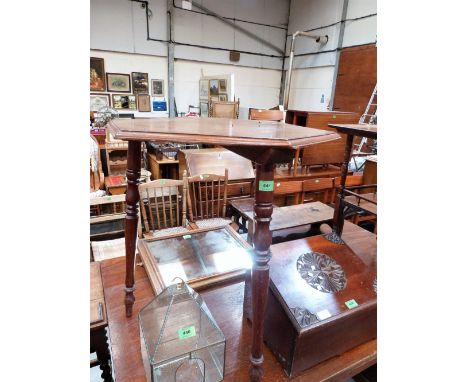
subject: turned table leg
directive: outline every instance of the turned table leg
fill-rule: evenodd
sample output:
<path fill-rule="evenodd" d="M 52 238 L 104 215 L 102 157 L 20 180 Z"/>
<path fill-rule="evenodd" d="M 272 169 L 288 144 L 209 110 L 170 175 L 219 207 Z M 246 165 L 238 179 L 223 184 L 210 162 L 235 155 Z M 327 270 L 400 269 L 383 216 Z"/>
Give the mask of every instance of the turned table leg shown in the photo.
<path fill-rule="evenodd" d="M 340 239 L 342 233 L 344 222 L 344 216 L 343 205 L 342 201 L 344 198 L 344 191 L 346 183 L 347 173 L 352 151 L 353 141 L 354 135 L 347 135 L 344 157 L 343 163 L 341 167 L 341 174 L 340 185 L 339 190 L 336 197 L 333 221 L 333 231 L 330 235 L 336 234 Z"/>
<path fill-rule="evenodd" d="M 252 271 L 251 284 L 252 306 L 252 323 L 253 335 L 251 353 L 250 359 L 253 366 L 260 366 L 263 362 L 263 326 L 268 293 L 269 281 L 269 272 L 270 248 L 272 236 L 269 227 L 273 210 L 274 168 L 274 164 L 257 165 L 256 168 L 256 186 L 254 210 L 255 226 L 253 240 L 255 256 Z"/>
<path fill-rule="evenodd" d="M 135 299 L 134 294 L 135 287 L 134 284 L 135 258 L 138 220 L 138 204 L 139 200 L 138 181 L 140 177 L 141 165 L 141 142 L 137 141 L 128 141 L 127 168 L 127 182 L 126 205 L 125 236 L 126 264 L 125 295 L 126 316 L 129 317 L 132 315 L 132 310 Z"/>

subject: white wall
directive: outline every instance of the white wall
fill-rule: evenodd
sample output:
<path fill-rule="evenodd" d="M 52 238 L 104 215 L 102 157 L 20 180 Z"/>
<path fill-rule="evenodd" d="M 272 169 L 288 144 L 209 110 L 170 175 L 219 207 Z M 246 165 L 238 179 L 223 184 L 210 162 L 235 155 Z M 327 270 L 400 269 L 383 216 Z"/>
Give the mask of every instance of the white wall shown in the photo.
<path fill-rule="evenodd" d="M 278 101 L 281 76 L 281 71 L 277 70 L 252 68 L 228 65 L 202 63 L 194 61 L 177 60 L 175 63 L 175 96 L 178 112 L 187 111 L 189 105 L 199 105 L 199 80 L 202 75 L 202 69 L 204 76 L 210 76 L 228 74 L 234 73 L 235 91 L 235 97 L 240 99 L 240 113 L 239 118 L 248 119 L 248 108 L 269 108 L 278 105 Z"/>
<path fill-rule="evenodd" d="M 205 75 L 234 74 L 236 99 L 240 98 L 240 118 L 247 118 L 249 107 L 271 107 L 277 105 L 281 80 L 282 59 L 242 54 L 239 63 L 231 63 L 228 58 L 229 52 L 182 46 L 175 46 L 175 96 L 178 112 L 186 112 L 189 105 L 198 105 L 199 80 L 203 69 Z M 105 58 L 105 72 L 131 73 L 132 71 L 147 72 L 150 79 L 164 78 L 165 83 L 165 92 L 167 100 L 167 44 L 147 40 L 145 9 L 141 9 L 141 4 L 125 0 L 91 0 L 91 56 Z M 175 9 L 173 15 L 174 40 L 182 42 L 278 55 L 278 53 L 228 26 L 213 17 Z M 197 0 L 204 6 L 224 16 L 249 20 L 256 22 L 287 27 L 289 0 Z M 154 15 L 150 20 L 150 38 L 166 39 L 166 0 L 149 0 L 149 8 Z M 254 32 L 283 49 L 287 30 L 238 22 L 241 26 Z M 176 0 L 176 5 L 180 5 L 180 0 Z"/>
<path fill-rule="evenodd" d="M 336 57 L 336 51 L 297 57 L 294 58 L 294 70 L 292 75 L 289 108 L 294 109 L 316 111 L 326 111 L 330 100 Z M 343 0 L 291 0 L 291 9 L 289 22 L 288 35 L 298 30 L 302 31 L 327 25 L 340 21 L 342 13 Z M 355 45 L 372 43 L 376 41 L 376 16 L 359 20 L 346 22 L 345 26 L 342 47 Z M 295 49 L 295 54 L 326 51 L 337 49 L 339 33 L 339 24 L 318 30 L 312 32 L 321 35 L 328 35 L 329 39 L 328 43 L 322 46 L 307 38 L 301 37 L 296 38 Z M 376 0 L 349 0 L 348 6 L 347 19 L 355 18 L 376 13 Z M 287 54 L 289 55 L 291 37 L 288 36 Z M 285 68 L 289 65 L 288 59 L 286 59 Z M 321 102 L 323 94 L 323 103 Z"/>
<path fill-rule="evenodd" d="M 146 19 L 145 9 L 141 8 L 141 4 L 127 0 L 91 0 L 91 49 L 112 50 L 122 52 L 167 56 L 167 48 L 165 43 L 147 40 Z M 173 41 L 229 49 L 235 49 L 270 55 L 282 56 L 281 54 L 225 24 L 214 17 L 175 8 L 173 12 Z M 223 16 L 286 28 L 288 19 L 289 0 L 197 0 L 205 7 Z M 229 52 L 201 48 L 175 45 L 175 58 L 180 58 L 208 62 L 276 69 L 281 69 L 283 58 L 264 57 L 242 53 L 238 63 L 230 63 Z M 149 23 L 150 37 L 167 41 L 167 0 L 149 0 L 149 7 L 153 15 Z M 238 25 L 252 32 L 283 50 L 287 30 L 261 25 L 257 25 L 236 21 Z M 175 5 L 181 7 L 181 0 L 176 0 Z"/>
<path fill-rule="evenodd" d="M 248 118 L 248 107 L 263 108 L 269 108 L 278 105 L 279 90 L 281 77 L 281 71 L 277 70 L 253 68 L 228 65 L 206 63 L 194 61 L 176 60 L 174 65 L 175 75 L 175 96 L 178 112 L 188 112 L 188 105 L 199 105 L 199 80 L 202 75 L 202 69 L 205 76 L 228 74 L 234 73 L 235 83 L 235 97 L 240 99 L 240 118 Z M 91 50 L 91 56 L 104 58 L 106 72 L 115 73 L 125 73 L 129 74 L 133 71 L 147 72 L 150 80 L 164 78 L 164 91 L 167 100 L 167 58 L 154 56 Z"/>

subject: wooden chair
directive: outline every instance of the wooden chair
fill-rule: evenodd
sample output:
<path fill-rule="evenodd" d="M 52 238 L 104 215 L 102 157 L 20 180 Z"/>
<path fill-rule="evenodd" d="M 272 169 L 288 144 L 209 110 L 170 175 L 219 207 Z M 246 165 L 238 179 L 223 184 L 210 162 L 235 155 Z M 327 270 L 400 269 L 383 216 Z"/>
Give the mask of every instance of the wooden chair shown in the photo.
<path fill-rule="evenodd" d="M 275 182 L 274 192 L 274 196 L 285 196 L 285 205 L 288 205 L 288 196 L 293 196 L 293 204 L 300 204 L 300 198 L 302 193 L 303 181 L 285 181 L 283 182 Z"/>
<path fill-rule="evenodd" d="M 284 112 L 280 110 L 269 110 L 261 109 L 249 108 L 249 119 L 252 120 L 257 120 L 276 121 L 280 122 L 284 120 Z"/>
<path fill-rule="evenodd" d="M 140 223 L 139 230 L 140 237 L 149 238 L 160 237 L 177 233 L 189 232 L 191 228 L 187 223 L 186 205 L 187 201 L 187 177 L 185 171 L 182 180 L 164 179 L 160 179 L 152 181 L 139 185 L 141 215 L 143 219 L 143 224 L 145 232 L 142 232 Z"/>
<path fill-rule="evenodd" d="M 301 197 L 301 203 L 313 202 L 318 200 L 324 203 L 332 203 L 332 196 L 334 192 L 334 178 L 316 178 L 316 179 L 303 180 L 303 187 Z M 307 193 L 314 193 L 313 198 L 307 198 Z M 321 194 L 318 198 L 317 194 Z"/>
<path fill-rule="evenodd" d="M 198 228 L 204 228 L 221 227 L 233 223 L 230 219 L 226 217 L 228 178 L 228 169 L 225 169 L 225 175 L 221 176 L 213 174 L 206 174 L 194 176 L 188 178 L 188 195 L 189 217 L 191 222 L 195 223 Z"/>
<path fill-rule="evenodd" d="M 363 185 L 363 176 L 361 175 L 348 175 L 346 181 L 345 187 L 358 186 Z M 331 196 L 332 203 L 335 203 L 336 196 L 340 185 L 341 179 L 341 177 L 337 177 L 333 178 L 334 185 L 333 189 L 332 198 Z"/>
<path fill-rule="evenodd" d="M 225 118 L 238 119 L 239 115 L 239 108 L 240 100 L 238 99 L 237 101 L 233 102 L 209 101 L 208 110 L 208 117 L 214 117 Z"/>
<path fill-rule="evenodd" d="M 104 174 L 102 168 L 102 163 L 100 157 L 100 153 L 99 144 L 97 140 L 94 136 L 90 135 L 91 140 L 90 153 L 90 192 L 96 191 L 100 189 L 104 189 Z"/>

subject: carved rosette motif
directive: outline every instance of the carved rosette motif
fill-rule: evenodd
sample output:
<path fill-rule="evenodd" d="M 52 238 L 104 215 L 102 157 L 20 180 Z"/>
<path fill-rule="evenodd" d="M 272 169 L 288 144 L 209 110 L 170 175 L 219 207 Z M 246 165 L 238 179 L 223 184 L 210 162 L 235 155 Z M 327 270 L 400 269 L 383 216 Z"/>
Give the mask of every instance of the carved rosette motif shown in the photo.
<path fill-rule="evenodd" d="M 306 327 L 318 321 L 318 319 L 315 314 L 311 313 L 308 309 L 297 307 L 295 307 L 290 309 L 296 320 L 301 327 Z"/>
<path fill-rule="evenodd" d="M 322 292 L 330 293 L 334 293 L 345 288 L 347 282 L 345 273 L 341 266 L 334 260 L 328 256 L 317 252 L 309 252 L 300 256 L 297 261 L 297 269 L 302 278 L 313 288 Z"/>

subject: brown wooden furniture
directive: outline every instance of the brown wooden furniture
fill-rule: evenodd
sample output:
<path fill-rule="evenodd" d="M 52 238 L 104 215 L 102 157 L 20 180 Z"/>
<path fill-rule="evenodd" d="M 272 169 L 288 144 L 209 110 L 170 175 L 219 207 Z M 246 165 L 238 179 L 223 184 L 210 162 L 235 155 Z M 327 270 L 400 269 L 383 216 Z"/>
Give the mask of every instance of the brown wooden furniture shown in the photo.
<path fill-rule="evenodd" d="M 124 176 L 122 175 L 112 175 L 105 177 L 105 187 L 108 194 L 113 195 L 125 194 L 127 188 L 127 184 Z"/>
<path fill-rule="evenodd" d="M 126 309 L 122 302 L 122 291 L 125 275 L 125 259 L 117 258 L 101 262 L 102 276 L 107 307 L 111 346 L 113 357 L 113 366 L 116 380 L 120 382 L 146 382 L 140 347 L 140 336 L 137 315 L 139 311 L 155 297 L 151 284 L 144 267 L 136 266 L 135 281 L 137 288 L 137 299 L 134 306 L 134 316 L 126 318 Z M 212 287 L 199 291 L 226 338 L 225 382 L 249 382 L 250 346 L 253 333 L 251 326 L 243 316 L 244 281 L 238 281 L 231 284 Z M 296 378 L 290 379 L 284 372 L 282 367 L 268 347 L 264 347 L 264 381 L 285 382 L 344 382 L 377 362 L 377 340 L 371 340 L 340 355 L 329 359 L 305 371 Z M 376 244 L 375 235 L 353 224 L 345 222 L 342 237 L 353 251 L 362 258 L 370 258 L 376 254 Z"/>
<path fill-rule="evenodd" d="M 172 234 L 181 233 L 188 233 L 191 227 L 187 225 L 187 192 L 188 184 L 186 175 L 185 173 L 182 180 L 160 179 L 141 184 L 138 186 L 140 197 L 140 209 L 143 220 L 144 231 L 141 235 L 145 238 L 162 237 Z"/>
<path fill-rule="evenodd" d="M 100 151 L 99 144 L 96 138 L 92 135 L 90 135 L 92 148 L 91 146 L 90 163 L 90 193 L 104 188 L 104 174 L 102 170 L 102 163 L 100 157 Z"/>
<path fill-rule="evenodd" d="M 361 46 L 345 48 L 341 50 L 340 55 L 337 79 L 336 81 L 335 96 L 333 106 L 334 110 L 345 110 L 355 112 L 362 116 L 368 103 L 377 81 L 377 48 L 375 44 Z"/>
<path fill-rule="evenodd" d="M 377 184 L 377 157 L 376 155 L 371 157 L 366 158 L 365 165 L 363 173 L 363 184 Z M 371 189 L 367 189 L 365 188 L 360 190 L 360 193 L 364 193 L 374 191 Z"/>
<path fill-rule="evenodd" d="M 125 232 L 126 242 L 126 280 L 125 297 L 126 313 L 128 317 L 132 315 L 132 309 L 135 299 L 134 295 L 135 285 L 134 279 L 135 251 L 137 232 L 139 195 L 138 190 L 138 182 L 141 165 L 141 141 L 148 141 L 186 143 L 206 143 L 225 146 L 230 150 L 255 162 L 256 166 L 255 218 L 254 251 L 254 262 L 252 270 L 253 332 L 251 352 L 252 376 L 260 375 L 262 371 L 263 355 L 263 323 L 269 280 L 269 250 L 271 239 L 269 224 L 273 208 L 272 207 L 274 183 L 273 176 L 275 163 L 289 162 L 297 148 L 313 144 L 337 139 L 339 135 L 328 131 L 306 128 L 275 122 L 261 122 L 260 127 L 256 121 L 216 118 L 154 118 L 150 119 L 114 119 L 109 122 L 108 128 L 117 139 L 128 140 L 127 179 L 128 183 L 127 198 L 127 212 Z"/>
<path fill-rule="evenodd" d="M 109 129 L 106 129 L 106 140 L 105 147 L 107 167 L 107 175 L 125 175 L 126 165 L 126 159 L 128 146 L 127 142 L 122 140 L 114 139 L 110 133 Z"/>
<path fill-rule="evenodd" d="M 335 111 L 325 112 L 315 112 L 292 110 L 288 110 L 286 116 L 286 122 L 303 126 L 333 131 L 328 125 L 330 123 L 357 123 L 359 119 L 360 115 L 356 113 Z M 301 158 L 301 166 L 307 170 L 312 166 L 322 165 L 337 164 L 341 164 L 345 140 L 341 139 L 334 141 L 325 143 L 313 148 L 303 148 L 301 153 L 297 152 L 296 155 L 297 160 L 295 161 L 294 172 L 296 175 L 298 167 L 298 159 Z"/>
<path fill-rule="evenodd" d="M 272 253 L 270 276 L 271 280 L 264 332 L 265 340 L 289 376 L 295 376 L 315 365 L 377 337 L 377 296 L 375 287 L 376 283 L 376 253 L 371 257 L 361 257 L 353 252 L 348 246 L 332 243 L 319 235 L 308 238 L 272 245 L 271 249 Z M 249 301 L 249 288 L 246 282 L 246 301 Z"/>
<path fill-rule="evenodd" d="M 188 204 L 190 221 L 194 223 L 199 228 L 209 228 L 229 225 L 232 221 L 226 217 L 227 201 L 228 169 L 225 169 L 224 176 L 212 174 L 202 174 L 188 178 Z"/>
<path fill-rule="evenodd" d="M 236 278 L 244 278 L 245 270 L 250 268 L 250 253 L 251 247 L 229 226 L 208 229 L 196 229 L 187 234 L 180 233 L 161 238 L 138 240 L 138 246 L 139 252 L 154 291 L 157 294 L 170 285 L 175 277 L 180 277 L 192 287 L 198 291 L 212 285 L 223 283 Z"/>
<path fill-rule="evenodd" d="M 147 153 L 149 167 L 152 175 L 151 178 L 153 180 L 166 178 L 166 179 L 182 179 L 183 170 L 181 173 L 181 177 L 179 178 L 179 161 L 175 159 L 161 158 L 163 159 L 157 159 L 156 155 L 152 153 Z"/>
<path fill-rule="evenodd" d="M 239 109 L 240 99 L 234 102 L 212 101 L 210 99 L 208 106 L 208 117 L 223 118 L 238 119 L 239 115 Z"/>
<path fill-rule="evenodd" d="M 326 205 L 321 202 L 314 202 L 310 203 L 279 207 L 273 209 L 270 225 L 270 232 L 278 234 L 278 231 L 286 230 L 297 227 L 314 225 L 318 225 L 331 222 L 333 217 L 333 208 Z M 254 211 L 245 211 L 244 213 L 248 220 L 248 242 L 251 242 L 255 232 L 254 219 Z"/>
<path fill-rule="evenodd" d="M 293 204 L 297 204 L 300 202 L 300 198 L 302 193 L 302 181 L 275 181 L 274 193 L 274 197 L 283 196 L 285 197 L 285 201 L 284 205 L 288 205 L 289 196 L 292 196 Z"/>
<path fill-rule="evenodd" d="M 229 176 L 227 194 L 228 201 L 237 198 L 248 197 L 253 196 L 253 182 L 255 175 L 251 161 L 231 151 L 221 148 L 211 148 L 207 149 L 195 149 L 181 150 L 179 153 L 179 176 L 182 176 L 183 171 L 187 171 L 188 176 L 193 176 L 203 174 L 213 174 L 223 176 L 226 168 L 229 169 Z"/>
<path fill-rule="evenodd" d="M 110 239 L 122 236 L 124 232 L 125 210 L 125 194 L 111 196 L 111 195 L 101 197 L 91 198 L 90 203 L 91 216 L 90 217 L 90 236 L 91 240 L 97 240 Z"/>
<path fill-rule="evenodd" d="M 301 198 L 301 203 L 307 203 L 311 201 L 316 201 L 320 199 L 323 203 L 332 203 L 332 197 L 334 189 L 334 178 L 317 178 L 303 181 L 303 184 Z M 311 199 L 311 194 L 313 194 Z M 319 196 L 316 195 L 319 194 Z"/>
<path fill-rule="evenodd" d="M 254 108 L 249 108 L 249 119 L 252 120 L 262 120 L 275 121 L 280 122 L 284 120 L 284 112 L 280 110 L 257 109 Z"/>
<path fill-rule="evenodd" d="M 336 129 L 339 133 L 347 135 L 343 163 L 341 169 L 340 189 L 339 190 L 336 197 L 333 224 L 333 231 L 326 236 L 330 241 L 341 243 L 343 242 L 340 237 L 342 232 L 344 221 L 344 208 L 346 203 L 344 202 L 348 169 L 348 167 L 352 152 L 353 142 L 355 136 L 377 139 L 377 125 L 359 124 L 330 124 L 330 126 Z M 357 187 L 364 188 L 361 186 L 355 186 Z"/>
<path fill-rule="evenodd" d="M 90 353 L 96 352 L 97 362 L 90 365 L 93 366 L 98 364 L 102 372 L 101 377 L 107 382 L 113 381 L 111 365 L 111 359 L 107 340 L 106 329 L 108 325 L 105 300 L 101 276 L 100 262 L 92 262 L 90 265 Z"/>
<path fill-rule="evenodd" d="M 363 185 L 363 175 L 349 175 L 349 174 L 346 176 L 345 187 L 350 187 L 359 186 Z M 340 188 L 341 177 L 342 176 L 333 178 L 333 182 L 334 186 L 331 198 L 332 202 L 334 203 Z"/>

